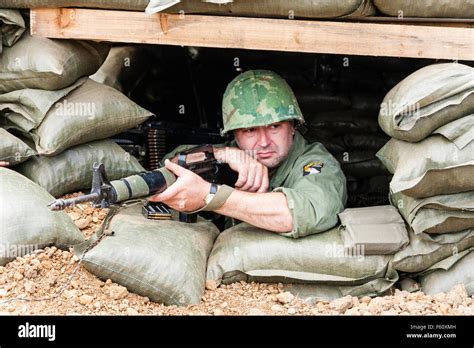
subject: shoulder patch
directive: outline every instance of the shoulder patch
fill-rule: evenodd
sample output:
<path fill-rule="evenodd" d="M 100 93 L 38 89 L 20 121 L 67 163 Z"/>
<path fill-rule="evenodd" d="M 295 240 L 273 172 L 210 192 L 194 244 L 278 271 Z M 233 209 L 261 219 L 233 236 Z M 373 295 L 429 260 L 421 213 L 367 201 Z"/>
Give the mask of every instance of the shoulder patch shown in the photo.
<path fill-rule="evenodd" d="M 303 171 L 303 176 L 304 176 L 311 174 L 316 174 L 321 173 L 322 169 L 324 165 L 325 164 L 320 161 L 313 161 L 304 166 Z"/>

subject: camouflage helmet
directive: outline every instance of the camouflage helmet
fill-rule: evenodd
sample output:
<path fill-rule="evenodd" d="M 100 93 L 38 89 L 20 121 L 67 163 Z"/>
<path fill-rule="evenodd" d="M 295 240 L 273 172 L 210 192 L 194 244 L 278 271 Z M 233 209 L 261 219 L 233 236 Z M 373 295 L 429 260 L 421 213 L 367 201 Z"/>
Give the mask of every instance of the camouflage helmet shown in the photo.
<path fill-rule="evenodd" d="M 241 74 L 232 80 L 227 87 L 223 97 L 222 109 L 224 129 L 222 131 L 223 134 L 236 129 L 263 126 L 269 125 L 273 123 L 291 120 L 295 120 L 299 123 L 304 123 L 304 119 L 295 96 L 291 88 L 284 79 L 274 72 L 266 70 L 252 70 Z"/>

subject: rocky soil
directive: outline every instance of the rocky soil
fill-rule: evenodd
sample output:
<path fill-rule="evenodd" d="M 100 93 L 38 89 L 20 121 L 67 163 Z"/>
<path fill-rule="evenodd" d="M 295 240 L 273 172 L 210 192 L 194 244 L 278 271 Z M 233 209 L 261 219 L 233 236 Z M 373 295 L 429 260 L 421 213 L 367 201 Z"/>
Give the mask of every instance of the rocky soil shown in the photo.
<path fill-rule="evenodd" d="M 371 298 L 367 297 L 359 298 L 348 296 L 329 302 L 325 301 L 311 302 L 296 297 L 285 289 L 284 284 L 237 283 L 217 288 L 213 283 L 206 283 L 207 288 L 200 304 L 186 307 L 166 306 L 151 302 L 148 298 L 131 293 L 124 287 L 109 280 L 102 281 L 87 271 L 82 265 L 77 266 L 79 259 L 73 255 L 72 250 L 66 251 L 51 247 L 17 259 L 0 268 L 0 315 L 21 315 L 25 314 L 64 315 L 84 314 L 97 315 L 283 315 L 437 315 L 474 315 L 474 296 L 469 297 L 462 285 L 458 285 L 448 293 L 443 293 L 431 296 L 418 292 L 411 293 L 397 290 L 390 296 Z M 86 203 L 66 210 L 86 237 L 90 237 L 101 224 L 107 213 L 106 209 L 95 209 Z"/>

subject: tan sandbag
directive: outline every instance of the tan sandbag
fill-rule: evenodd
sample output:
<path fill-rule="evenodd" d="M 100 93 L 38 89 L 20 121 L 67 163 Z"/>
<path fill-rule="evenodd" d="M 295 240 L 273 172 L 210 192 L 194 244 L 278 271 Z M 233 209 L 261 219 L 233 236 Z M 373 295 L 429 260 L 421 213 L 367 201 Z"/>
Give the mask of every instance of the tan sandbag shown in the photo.
<path fill-rule="evenodd" d="M 41 156 L 36 156 L 29 161 L 18 166 L 15 169 L 42 187 L 55 197 L 59 197 L 67 193 L 85 189 L 90 189 L 92 181 L 92 167 L 95 162 L 104 164 L 109 180 L 120 179 L 141 172 L 145 170 L 134 157 L 129 154 L 113 141 L 106 139 L 85 144 L 73 147 L 56 156 L 51 157 Z"/>
<path fill-rule="evenodd" d="M 0 128 L 0 162 L 8 162 L 10 166 L 12 166 L 27 160 L 37 153 L 21 140 L 10 133 L 4 129 Z"/>
<path fill-rule="evenodd" d="M 392 204 L 396 206 L 407 222 L 416 234 L 423 233 L 430 233 L 434 234 L 459 232 L 470 228 L 474 229 L 474 191 L 448 195 L 440 195 L 422 199 L 415 199 L 400 193 L 390 195 Z"/>
<path fill-rule="evenodd" d="M 152 14 L 160 11 L 164 11 L 168 13 L 175 13 L 194 14 L 192 13 L 260 17 L 305 18 L 327 18 L 351 16 L 355 17 L 366 16 L 375 14 L 375 8 L 370 0 L 342 0 L 338 1 L 324 0 L 300 0 L 296 1 L 276 0 L 234 0 L 230 1 L 212 0 L 213 1 L 191 0 L 182 1 L 176 0 L 151 0 L 146 10 L 146 14 Z M 169 7 L 172 3 L 176 3 L 176 5 Z"/>
<path fill-rule="evenodd" d="M 1 223 L 0 234 L 0 267 L 16 258 L 31 253 L 35 250 L 54 245 L 60 248 L 65 249 L 84 241 L 83 235 L 65 212 L 51 212 L 47 206 L 54 198 L 43 189 L 25 177 L 12 170 L 0 167 L 0 219 Z"/>
<path fill-rule="evenodd" d="M 10 47 L 14 45 L 21 37 L 25 30 L 25 23 L 19 11 L 13 10 L 4 9 L 0 9 L 0 55 L 2 52 L 2 46 Z"/>
<path fill-rule="evenodd" d="M 178 221 L 152 220 L 146 219 L 141 212 L 141 205 L 136 205 L 122 210 L 112 218 L 108 231 L 114 231 L 113 236 L 107 236 L 85 254 L 84 263 L 87 270 L 102 279 L 110 279 L 126 287 L 130 291 L 148 297 L 153 301 L 171 305 L 185 306 L 199 303 L 204 292 L 205 280 L 206 262 L 213 243 L 219 231 L 210 221 L 199 221 L 195 223 L 183 223 Z M 98 236 L 94 236 L 82 245 L 75 247 L 75 255 L 81 255 L 90 244 L 95 242 Z"/>
<path fill-rule="evenodd" d="M 339 229 L 335 228 L 319 234 L 297 239 L 289 239 L 274 233 L 257 228 L 245 223 L 241 223 L 221 233 L 214 244 L 208 263 L 207 279 L 214 281 L 218 284 L 226 284 L 241 281 L 324 284 L 342 286 L 356 286 L 363 285 L 375 280 L 379 280 L 369 292 L 380 293 L 391 287 L 398 277 L 389 266 L 390 256 L 366 256 L 359 250 L 345 250 Z"/>
<path fill-rule="evenodd" d="M 405 223 L 396 208 L 392 206 L 372 206 L 374 207 L 354 208 L 349 208 L 338 214 L 341 221 L 341 234 L 345 249 L 351 249 L 362 248 L 365 255 L 378 255 L 393 254 L 404 247 L 409 241 Z"/>
<path fill-rule="evenodd" d="M 441 134 L 447 139 L 454 143 L 459 149 L 462 149 L 474 140 L 474 114 L 472 114 L 451 122 L 441 127 L 433 132 L 435 134 Z"/>
<path fill-rule="evenodd" d="M 397 271 L 411 273 L 416 273 L 424 271 L 438 262 L 447 258 L 454 254 L 457 254 L 474 246 L 474 229 L 454 233 L 431 235 L 423 233 L 417 235 L 409 228 L 410 243 L 405 248 L 394 255 L 392 262 L 393 266 Z"/>
<path fill-rule="evenodd" d="M 411 197 L 418 198 L 430 197 L 437 195 L 474 191 L 474 142 L 470 142 L 461 150 L 453 143 L 440 135 L 433 135 L 420 142 L 413 143 L 392 139 L 377 153 L 377 157 L 381 160 L 390 173 L 394 175 L 389 187 L 393 193 L 401 192 Z"/>
<path fill-rule="evenodd" d="M 427 66 L 410 75 L 394 87 L 385 97 L 381 105 L 378 121 L 380 126 L 386 134 L 397 139 L 412 142 L 417 142 L 427 137 L 440 127 L 452 121 L 474 113 L 474 68 L 462 64 L 452 63 L 446 63 Z"/>
<path fill-rule="evenodd" d="M 113 9 L 126 10 L 143 11 L 146 7 L 149 1 L 150 0 L 2 0 L 2 7 L 9 8 L 37 8 L 52 7 L 56 8 L 65 7 L 83 7 L 92 8 Z"/>
<path fill-rule="evenodd" d="M 96 72 L 105 60 L 109 50 L 109 44 L 76 40 L 56 40 L 40 37 L 33 37 L 25 32 L 20 40 L 12 47 L 4 49 L 0 59 L 0 95 L 11 91 L 29 88 L 37 89 L 54 90 L 65 88 L 71 85 L 81 77 L 90 75 Z"/>
<path fill-rule="evenodd" d="M 72 146 L 110 137 L 131 128 L 135 127 L 148 119 L 152 114 L 135 103 L 118 91 L 110 87 L 88 79 L 84 84 L 56 103 L 50 110 L 39 127 L 33 130 L 31 134 L 35 142 L 38 153 L 44 155 L 52 155 L 57 154 Z"/>
<path fill-rule="evenodd" d="M 474 248 L 471 249 L 450 257 L 432 266 L 429 273 L 420 278 L 421 287 L 423 292 L 428 295 L 434 295 L 443 292 L 448 292 L 457 285 L 462 284 L 465 288 L 468 295 L 470 296 L 474 295 Z"/>
<path fill-rule="evenodd" d="M 400 17 L 422 17 L 455 18 L 474 18 L 474 0 L 391 0 L 374 0 L 374 3 L 379 10 L 386 15 Z"/>

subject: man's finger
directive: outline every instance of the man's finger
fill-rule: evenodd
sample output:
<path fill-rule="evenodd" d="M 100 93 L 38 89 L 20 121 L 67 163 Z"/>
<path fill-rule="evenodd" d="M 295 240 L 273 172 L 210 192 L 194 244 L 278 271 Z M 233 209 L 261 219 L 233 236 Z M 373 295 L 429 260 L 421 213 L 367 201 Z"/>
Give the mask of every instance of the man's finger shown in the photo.
<path fill-rule="evenodd" d="M 256 173 L 253 185 L 250 189 L 251 192 L 257 192 L 260 188 L 262 184 L 263 180 L 264 171 L 263 170 L 263 166 L 259 165 L 256 170 Z"/>
<path fill-rule="evenodd" d="M 256 174 L 257 168 L 257 166 L 252 164 L 250 166 L 249 164 L 249 169 L 247 175 L 247 179 L 244 185 L 242 185 L 241 190 L 246 191 L 247 191 L 253 186 Z"/>
<path fill-rule="evenodd" d="M 234 186 L 239 188 L 245 184 L 247 180 L 247 168 L 242 168 L 239 172 L 238 179 L 235 184 L 236 185 Z"/>
<path fill-rule="evenodd" d="M 187 169 L 179 165 L 174 163 L 167 159 L 166 161 L 165 159 L 165 167 L 168 169 L 178 177 L 182 176 L 189 173 L 190 171 Z"/>
<path fill-rule="evenodd" d="M 173 184 L 164 191 L 161 193 L 153 196 L 148 199 L 149 201 L 154 202 L 165 202 L 175 196 L 179 191 L 179 185 L 176 185 L 176 182 Z"/>
<path fill-rule="evenodd" d="M 268 170 L 265 166 L 264 169 L 263 167 L 264 171 L 262 181 L 262 183 L 258 191 L 257 192 L 261 193 L 268 192 L 269 184 Z"/>

